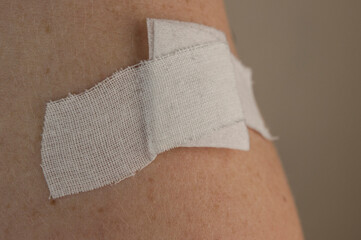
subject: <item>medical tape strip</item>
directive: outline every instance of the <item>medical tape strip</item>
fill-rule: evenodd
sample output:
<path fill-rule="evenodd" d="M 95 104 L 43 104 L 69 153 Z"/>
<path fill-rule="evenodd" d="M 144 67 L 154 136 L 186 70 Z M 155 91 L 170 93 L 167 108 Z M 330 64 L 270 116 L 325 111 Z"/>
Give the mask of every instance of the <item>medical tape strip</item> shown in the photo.
<path fill-rule="evenodd" d="M 248 140 L 243 132 L 248 129 L 244 128 L 244 124 L 260 133 L 264 137 L 269 140 L 277 140 L 279 137 L 271 135 L 263 119 L 256 102 L 253 91 L 252 71 L 247 67 L 232 54 L 232 60 L 236 77 L 237 90 L 241 101 L 245 118 L 245 122 L 241 122 L 231 127 L 223 128 L 208 136 L 206 136 L 200 141 L 189 142 L 186 146 L 204 146 L 225 147 L 236 148 L 242 140 L 244 146 Z M 215 41 L 220 42 L 227 42 L 224 33 L 214 28 L 195 23 L 164 19 L 153 19 L 149 18 L 147 21 L 148 36 L 149 54 L 150 59 L 167 54 L 179 49 L 200 44 L 204 44 Z M 238 129 L 237 132 L 233 130 Z"/>
<path fill-rule="evenodd" d="M 150 60 L 117 72 L 91 89 L 77 95 L 73 95 L 47 104 L 42 139 L 42 166 L 52 199 L 71 194 L 92 190 L 121 180 L 135 174 L 135 172 L 145 167 L 160 153 L 198 139 L 219 129 L 244 121 L 242 107 L 236 90 L 235 75 L 229 50 L 227 44 L 217 42 L 184 49 L 168 55 Z"/>
<path fill-rule="evenodd" d="M 208 44 L 214 42 L 221 42 L 227 44 L 225 35 L 221 32 L 213 28 L 198 24 L 171 20 L 159 19 L 147 19 L 149 55 L 150 59 L 171 53 L 179 49 L 202 44 Z M 225 127 L 204 136 L 200 139 L 182 144 L 185 147 L 216 147 L 231 148 L 245 150 L 249 150 L 249 143 L 248 130 L 244 121 L 242 121 L 231 126 Z"/>
<path fill-rule="evenodd" d="M 52 199 L 71 194 L 87 191 L 120 181 L 133 175 L 146 166 L 161 152 L 178 146 L 191 147 L 220 147 L 244 150 L 249 150 L 249 139 L 247 126 L 253 128 L 270 141 L 278 138 L 271 135 L 265 125 L 253 95 L 251 75 L 251 71 L 225 49 L 214 52 L 212 47 L 228 45 L 223 33 L 215 29 L 199 24 L 160 19 L 148 19 L 148 40 L 150 60 L 117 72 L 91 89 L 79 95 L 70 95 L 64 99 L 48 103 L 45 118 L 42 145 L 42 166 Z M 217 102 L 208 101 L 202 103 L 203 97 L 220 96 Z M 190 101 L 198 98 L 197 104 L 189 105 Z M 226 61 L 218 62 L 222 54 Z M 195 56 L 199 56 L 197 64 L 193 61 Z M 203 81 L 190 82 L 198 77 Z M 236 101 L 234 89 L 239 96 Z M 197 71 L 188 71 L 196 67 Z M 220 85 L 222 77 L 224 81 Z"/>

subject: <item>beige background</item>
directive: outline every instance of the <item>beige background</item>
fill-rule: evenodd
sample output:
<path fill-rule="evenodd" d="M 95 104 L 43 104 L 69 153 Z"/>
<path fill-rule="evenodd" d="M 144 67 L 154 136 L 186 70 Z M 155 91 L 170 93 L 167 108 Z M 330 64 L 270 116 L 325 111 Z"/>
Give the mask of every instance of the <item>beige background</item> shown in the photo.
<path fill-rule="evenodd" d="M 259 106 L 267 124 L 274 135 L 280 136 L 280 140 L 275 142 L 288 177 L 299 211 L 306 239 L 310 240 L 321 239 L 333 240 L 348 239 L 361 240 L 361 60 L 361 0 L 306 0 L 300 1 L 286 0 L 225 0 L 226 5 L 239 56 L 245 64 L 253 69 L 254 89 Z"/>

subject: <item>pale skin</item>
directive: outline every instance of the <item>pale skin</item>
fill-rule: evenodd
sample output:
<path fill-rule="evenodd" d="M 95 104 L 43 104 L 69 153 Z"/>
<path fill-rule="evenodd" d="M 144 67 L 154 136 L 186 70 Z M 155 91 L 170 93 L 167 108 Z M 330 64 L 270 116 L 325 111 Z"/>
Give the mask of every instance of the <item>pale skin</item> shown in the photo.
<path fill-rule="evenodd" d="M 244 151 L 216 148 L 179 148 L 160 154 L 152 163 L 132 177 L 126 179 L 117 184 L 99 189 L 54 200 L 48 200 L 49 192 L 41 169 L 40 144 L 43 120 L 46 102 L 64 97 L 69 93 L 78 93 L 92 86 L 119 69 L 136 63 L 147 58 L 147 41 L 145 21 L 147 17 L 172 19 L 199 23 L 214 27 L 225 32 L 234 54 L 236 54 L 231 37 L 222 0 L 171 1 L 167 0 L 149 1 L 114 1 L 19 1 L 1 0 L 0 5 L 0 192 L 0 239 L 289 239 L 304 239 L 293 199 L 277 153 L 272 143 L 253 130 L 249 128 L 251 150 Z"/>

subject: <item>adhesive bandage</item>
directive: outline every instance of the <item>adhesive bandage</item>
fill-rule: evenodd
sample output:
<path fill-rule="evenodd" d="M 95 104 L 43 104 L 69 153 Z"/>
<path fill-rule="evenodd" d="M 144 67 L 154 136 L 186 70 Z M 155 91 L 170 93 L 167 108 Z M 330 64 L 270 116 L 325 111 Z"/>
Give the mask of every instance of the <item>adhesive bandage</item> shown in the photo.
<path fill-rule="evenodd" d="M 266 128 L 253 96 L 250 70 L 242 65 L 230 52 L 227 42 L 223 33 L 212 28 L 197 24 L 167 20 L 148 19 L 149 60 L 116 72 L 92 88 L 76 95 L 69 94 L 69 97 L 47 103 L 42 138 L 42 167 L 52 199 L 68 195 L 91 190 L 120 181 L 131 176 L 152 162 L 159 153 L 178 147 L 220 147 L 249 151 L 249 139 L 247 125 L 261 133 L 264 137 L 270 140 L 274 139 Z"/>

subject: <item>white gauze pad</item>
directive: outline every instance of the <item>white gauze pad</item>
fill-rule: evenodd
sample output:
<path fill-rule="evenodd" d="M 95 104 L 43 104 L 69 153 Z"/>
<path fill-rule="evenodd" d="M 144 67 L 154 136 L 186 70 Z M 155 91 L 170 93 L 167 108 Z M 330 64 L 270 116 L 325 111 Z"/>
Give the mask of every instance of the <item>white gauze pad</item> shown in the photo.
<path fill-rule="evenodd" d="M 249 150 L 249 139 L 246 123 L 254 128 L 267 138 L 273 139 L 266 128 L 255 103 L 251 87 L 249 72 L 231 55 L 223 34 L 213 29 L 200 25 L 175 21 L 148 19 L 148 25 L 150 60 L 119 71 L 85 92 L 47 103 L 41 147 L 42 167 L 52 199 L 68 195 L 91 190 L 120 181 L 133 175 L 153 161 L 158 153 L 181 146 L 192 147 L 203 146 L 232 148 L 242 150 Z M 248 105 L 246 109 L 251 116 L 247 118 L 243 102 Z M 183 34 L 183 38 L 173 39 L 178 34 Z"/>

